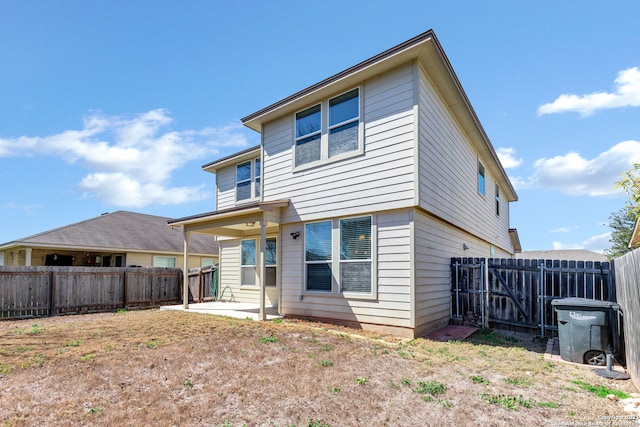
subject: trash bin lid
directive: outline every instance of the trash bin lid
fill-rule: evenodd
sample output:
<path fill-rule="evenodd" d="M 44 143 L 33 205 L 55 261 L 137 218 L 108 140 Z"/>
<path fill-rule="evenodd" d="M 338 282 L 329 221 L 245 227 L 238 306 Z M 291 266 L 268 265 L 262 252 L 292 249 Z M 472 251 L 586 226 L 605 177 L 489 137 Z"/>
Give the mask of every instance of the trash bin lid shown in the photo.
<path fill-rule="evenodd" d="M 583 298 L 572 297 L 568 298 L 555 299 L 551 301 L 551 304 L 556 307 L 570 307 L 586 308 L 607 309 L 611 309 L 615 310 L 619 309 L 618 303 L 610 301 L 605 301 Z"/>

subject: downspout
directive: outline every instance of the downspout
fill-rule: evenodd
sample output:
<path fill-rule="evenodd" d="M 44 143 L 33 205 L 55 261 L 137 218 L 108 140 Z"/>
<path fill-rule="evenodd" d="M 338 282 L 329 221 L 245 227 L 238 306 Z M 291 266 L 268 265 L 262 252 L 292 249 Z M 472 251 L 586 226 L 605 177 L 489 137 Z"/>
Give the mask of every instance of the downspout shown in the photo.
<path fill-rule="evenodd" d="M 189 307 L 188 299 L 189 291 L 188 265 L 189 242 L 190 232 L 187 231 L 185 226 L 183 226 L 184 249 L 183 256 L 183 307 L 186 311 Z"/>

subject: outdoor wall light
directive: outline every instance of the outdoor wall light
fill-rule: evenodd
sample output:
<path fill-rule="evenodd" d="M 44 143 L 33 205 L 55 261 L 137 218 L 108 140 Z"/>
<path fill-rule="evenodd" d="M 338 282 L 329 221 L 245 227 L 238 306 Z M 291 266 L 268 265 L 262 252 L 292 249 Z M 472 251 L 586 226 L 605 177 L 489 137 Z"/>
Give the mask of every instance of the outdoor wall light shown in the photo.
<path fill-rule="evenodd" d="M 247 222 L 246 225 L 248 227 L 253 227 L 255 224 L 255 222 L 253 221 L 249 222 Z"/>
<path fill-rule="evenodd" d="M 298 231 L 294 232 L 290 233 L 290 234 L 295 241 L 296 238 L 300 236 L 300 232 Z"/>
<path fill-rule="evenodd" d="M 466 243 L 463 243 L 463 250 L 465 250 L 465 251 L 469 249 L 469 248 Z"/>

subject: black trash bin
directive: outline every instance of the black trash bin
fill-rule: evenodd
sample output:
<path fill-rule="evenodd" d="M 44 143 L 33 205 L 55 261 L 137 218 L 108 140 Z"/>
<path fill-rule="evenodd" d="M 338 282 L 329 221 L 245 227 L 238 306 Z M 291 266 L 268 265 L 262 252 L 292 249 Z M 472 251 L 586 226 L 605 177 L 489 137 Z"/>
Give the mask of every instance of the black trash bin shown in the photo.
<path fill-rule="evenodd" d="M 566 361 L 596 365 L 606 365 L 606 352 L 610 346 L 609 319 L 611 312 L 619 308 L 616 302 L 594 300 L 582 298 L 566 298 L 562 299 L 556 299 L 551 302 L 557 312 L 559 344 L 561 358 Z"/>

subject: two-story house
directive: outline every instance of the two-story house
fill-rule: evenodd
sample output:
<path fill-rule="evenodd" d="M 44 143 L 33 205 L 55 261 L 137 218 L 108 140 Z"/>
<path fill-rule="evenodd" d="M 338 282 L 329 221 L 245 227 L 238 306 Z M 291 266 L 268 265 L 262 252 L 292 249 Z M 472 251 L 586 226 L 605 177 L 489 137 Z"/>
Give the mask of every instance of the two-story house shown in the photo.
<path fill-rule="evenodd" d="M 262 134 L 260 145 L 202 166 L 205 171 L 216 173 L 216 211 L 174 220 L 169 224 L 184 226 L 186 250 L 190 233 L 210 233 L 218 236 L 220 247 L 220 287 L 236 301 L 260 303 L 261 311 L 274 306 L 283 315 L 341 322 L 411 337 L 422 335 L 447 324 L 450 316 L 450 257 L 512 257 L 519 245 L 516 232 L 509 229 L 509 204 L 518 197 L 433 31 L 428 31 L 241 119 L 244 125 Z"/>

